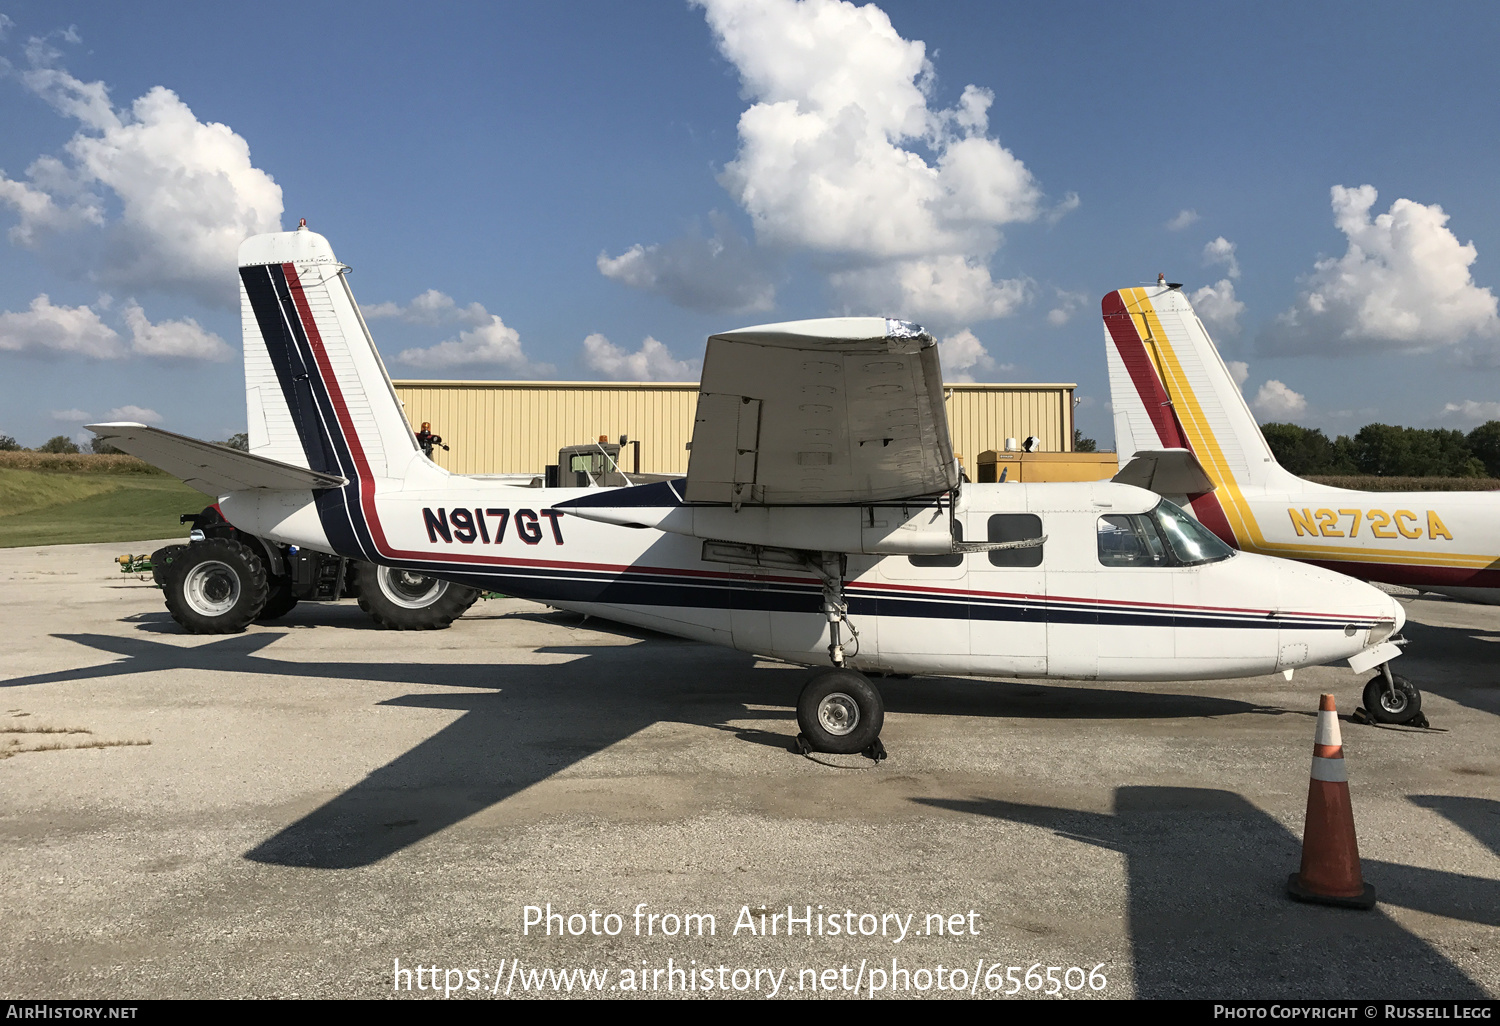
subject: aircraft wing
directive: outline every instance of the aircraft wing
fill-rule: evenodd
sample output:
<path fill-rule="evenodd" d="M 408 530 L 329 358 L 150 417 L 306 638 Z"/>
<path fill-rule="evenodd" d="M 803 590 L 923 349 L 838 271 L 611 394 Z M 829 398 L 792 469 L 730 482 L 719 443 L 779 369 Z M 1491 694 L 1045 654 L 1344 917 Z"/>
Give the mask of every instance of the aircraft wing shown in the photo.
<path fill-rule="evenodd" d="M 1158 450 L 1144 450 L 1136 452 L 1127 464 L 1118 471 L 1111 481 L 1142 487 L 1162 495 L 1185 496 L 1197 495 L 1213 491 L 1216 486 L 1191 450 L 1179 448 Z"/>
<path fill-rule="evenodd" d="M 708 340 L 685 485 L 686 502 L 773 505 L 845 504 L 935 495 L 957 487 L 958 476 L 947 426 L 936 343 L 932 336 L 909 322 L 873 317 L 848 317 L 767 324 L 714 335 Z"/>
<path fill-rule="evenodd" d="M 254 490 L 305 490 L 342 487 L 347 479 L 283 463 L 219 444 L 195 439 L 136 423 L 105 423 L 86 426 L 110 444 L 180 479 L 196 490 L 215 497 L 237 491 Z"/>

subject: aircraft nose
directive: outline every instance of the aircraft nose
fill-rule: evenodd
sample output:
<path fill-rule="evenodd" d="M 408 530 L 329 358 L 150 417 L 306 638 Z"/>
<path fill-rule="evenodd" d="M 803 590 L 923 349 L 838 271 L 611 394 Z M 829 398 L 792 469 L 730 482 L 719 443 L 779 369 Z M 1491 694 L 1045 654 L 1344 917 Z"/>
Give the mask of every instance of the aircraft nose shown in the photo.
<path fill-rule="evenodd" d="M 1394 596 L 1386 595 L 1392 606 L 1395 622 L 1395 627 L 1392 633 L 1399 634 L 1403 628 L 1406 621 L 1406 615 L 1404 607 Z"/>
<path fill-rule="evenodd" d="M 1405 609 L 1394 597 L 1370 584 L 1328 569 L 1296 563 L 1278 561 L 1281 565 L 1280 585 L 1284 608 L 1299 609 L 1315 615 L 1345 617 L 1352 621 L 1377 621 L 1369 635 L 1370 643 L 1382 640 L 1400 631 L 1406 620 Z M 1362 643 L 1366 636 L 1361 632 L 1358 636 Z"/>

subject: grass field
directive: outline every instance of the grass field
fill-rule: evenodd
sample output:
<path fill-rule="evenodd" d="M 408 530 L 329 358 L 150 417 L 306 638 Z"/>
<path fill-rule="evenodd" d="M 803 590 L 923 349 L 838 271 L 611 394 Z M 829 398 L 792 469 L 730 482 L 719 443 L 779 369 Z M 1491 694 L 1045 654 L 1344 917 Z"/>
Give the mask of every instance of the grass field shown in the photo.
<path fill-rule="evenodd" d="M 1355 490 L 1376 491 L 1490 491 L 1500 489 L 1500 479 L 1494 478 L 1410 477 L 1382 477 L 1367 475 L 1345 476 L 1310 476 L 1306 479 L 1319 483 Z"/>
<path fill-rule="evenodd" d="M 0 547 L 76 543 L 119 542 L 176 537 L 187 532 L 177 519 L 181 513 L 199 511 L 212 500 L 195 490 L 128 457 L 65 457 L 54 460 L 40 460 L 30 453 L 5 453 L 0 461 Z"/>

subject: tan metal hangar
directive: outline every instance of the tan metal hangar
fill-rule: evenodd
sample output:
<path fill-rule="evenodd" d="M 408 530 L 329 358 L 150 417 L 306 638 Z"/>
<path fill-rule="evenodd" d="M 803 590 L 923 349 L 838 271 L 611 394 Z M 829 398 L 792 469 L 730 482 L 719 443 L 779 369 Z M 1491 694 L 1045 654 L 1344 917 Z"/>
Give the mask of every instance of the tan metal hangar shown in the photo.
<path fill-rule="evenodd" d="M 623 468 L 648 473 L 686 473 L 699 385 L 695 382 L 407 380 L 392 382 L 415 431 L 426 421 L 450 448 L 434 450 L 434 460 L 449 470 L 463 474 L 540 473 L 564 446 L 624 435 L 640 443 L 640 465 Z M 1036 453 L 1058 454 L 1072 451 L 1074 391 L 1073 383 L 954 383 L 944 387 L 952 444 L 973 477 L 980 454 L 992 449 L 1003 453 L 1008 441 L 1036 437 Z M 1114 473 L 1113 458 L 1105 457 L 1109 464 L 1087 477 L 1107 477 Z"/>

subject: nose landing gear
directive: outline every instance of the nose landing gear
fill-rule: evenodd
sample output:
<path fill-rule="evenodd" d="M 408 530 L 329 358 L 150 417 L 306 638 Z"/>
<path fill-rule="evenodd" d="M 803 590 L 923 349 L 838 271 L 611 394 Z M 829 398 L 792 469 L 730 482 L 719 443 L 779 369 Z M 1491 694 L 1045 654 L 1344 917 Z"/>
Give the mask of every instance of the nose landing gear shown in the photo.
<path fill-rule="evenodd" d="M 1371 719 L 1378 724 L 1392 724 L 1425 727 L 1429 725 L 1421 710 L 1421 694 L 1414 684 L 1404 677 L 1393 675 L 1388 662 L 1380 665 L 1381 673 L 1373 678 L 1366 684 L 1363 694 L 1363 707 Z"/>

